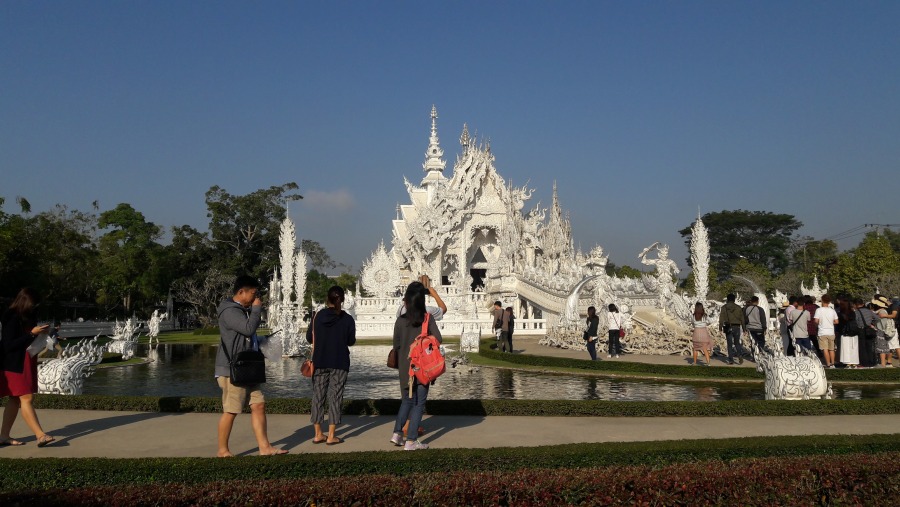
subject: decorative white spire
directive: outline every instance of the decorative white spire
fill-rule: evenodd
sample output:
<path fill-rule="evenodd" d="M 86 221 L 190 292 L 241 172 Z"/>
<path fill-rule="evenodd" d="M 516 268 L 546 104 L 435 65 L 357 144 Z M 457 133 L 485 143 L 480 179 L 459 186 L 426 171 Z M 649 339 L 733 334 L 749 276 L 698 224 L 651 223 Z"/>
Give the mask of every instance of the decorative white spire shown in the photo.
<path fill-rule="evenodd" d="M 422 183 L 424 185 L 431 182 L 444 179 L 443 172 L 446 166 L 446 162 L 442 158 L 444 153 L 439 144 L 439 139 L 437 133 L 436 121 L 438 117 L 436 108 L 433 104 L 431 112 L 431 118 L 432 122 L 430 140 L 426 153 L 426 158 L 423 164 L 423 169 L 426 174 Z"/>
<path fill-rule="evenodd" d="M 460 143 L 463 149 L 463 153 L 467 152 L 471 144 L 471 140 L 466 122 L 464 124 L 462 133 L 460 137 Z"/>
<path fill-rule="evenodd" d="M 708 236 L 706 228 L 702 221 L 699 210 L 698 211 L 698 217 L 692 229 L 691 238 L 691 261 L 694 277 L 694 283 L 695 293 L 698 301 L 705 302 L 707 298 L 709 287 L 709 281 L 710 249 Z"/>

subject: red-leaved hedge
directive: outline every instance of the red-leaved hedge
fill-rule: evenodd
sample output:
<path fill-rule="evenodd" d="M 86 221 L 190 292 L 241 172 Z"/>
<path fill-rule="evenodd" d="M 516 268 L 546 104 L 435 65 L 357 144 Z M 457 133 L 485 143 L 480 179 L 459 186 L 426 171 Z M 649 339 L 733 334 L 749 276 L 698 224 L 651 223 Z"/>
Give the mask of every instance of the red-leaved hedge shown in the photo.
<path fill-rule="evenodd" d="M 190 485 L 168 484 L 108 486 L 10 494 L 0 496 L 3 505 L 29 505 L 63 504 L 80 506 L 109 505 L 133 506 L 140 505 L 385 505 L 684 505 L 897 505 L 900 492 L 900 452 L 883 453 L 783 458 L 763 458 L 678 464 L 663 467 L 635 466 L 571 469 L 534 469 L 509 472 L 461 472 L 408 475 L 404 476 L 374 475 L 325 479 L 304 478 L 289 480 L 217 482 Z"/>

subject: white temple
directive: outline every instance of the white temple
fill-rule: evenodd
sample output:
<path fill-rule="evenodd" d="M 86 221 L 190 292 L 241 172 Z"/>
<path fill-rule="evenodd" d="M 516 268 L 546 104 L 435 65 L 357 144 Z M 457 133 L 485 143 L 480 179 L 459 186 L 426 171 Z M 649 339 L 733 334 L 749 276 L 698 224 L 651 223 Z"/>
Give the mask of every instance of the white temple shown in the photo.
<path fill-rule="evenodd" d="M 584 316 L 588 305 L 600 306 L 615 301 L 634 308 L 656 308 L 660 303 L 655 278 L 625 279 L 605 276 L 607 258 L 599 246 L 587 253 L 576 251 L 568 215 L 561 207 L 555 186 L 549 210 L 538 205 L 525 209 L 533 191 L 525 187 L 517 187 L 502 178 L 494 166 L 495 158 L 488 143 L 478 141 L 464 124 L 460 140 L 460 149 L 451 174 L 445 174 L 446 163 L 437 130 L 437 110 L 432 106 L 430 136 L 423 166 L 424 175 L 418 185 L 404 179 L 410 203 L 399 205 L 396 219 L 392 222 L 391 250 L 380 245 L 363 267 L 360 280 L 367 297 L 361 297 L 355 310 L 359 335 L 385 336 L 390 334 L 403 288 L 423 273 L 431 277 L 449 308 L 441 326 L 453 335 L 480 323 L 487 333 L 490 308 L 495 299 L 513 308 L 517 321 L 517 334 L 546 334 L 547 326 L 565 315 L 566 301 L 572 288 L 587 276 L 601 275 L 588 284 L 578 303 L 578 312 Z"/>

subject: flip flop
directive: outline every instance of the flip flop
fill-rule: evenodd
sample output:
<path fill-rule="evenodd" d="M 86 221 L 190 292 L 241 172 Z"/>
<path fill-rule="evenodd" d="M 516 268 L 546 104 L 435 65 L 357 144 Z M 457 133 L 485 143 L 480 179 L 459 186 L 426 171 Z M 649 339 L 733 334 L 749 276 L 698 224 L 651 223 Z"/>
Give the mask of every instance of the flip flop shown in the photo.
<path fill-rule="evenodd" d="M 327 442 L 326 440 L 326 445 L 330 446 L 332 445 L 336 445 L 340 444 L 344 442 L 344 440 L 340 438 L 337 438 L 337 440 L 332 442 Z"/>
<path fill-rule="evenodd" d="M 40 447 L 44 447 L 51 443 L 55 441 L 55 438 L 49 435 L 45 434 L 45 435 L 39 438 L 38 441 L 37 446 Z"/>
<path fill-rule="evenodd" d="M 0 446 L 20 446 L 25 445 L 25 443 L 14 439 L 13 438 L 10 438 L 6 439 L 0 440 Z"/>
<path fill-rule="evenodd" d="M 313 439 L 312 442 L 314 444 L 318 444 L 325 443 L 327 440 L 327 438 L 324 438 L 319 440 Z"/>

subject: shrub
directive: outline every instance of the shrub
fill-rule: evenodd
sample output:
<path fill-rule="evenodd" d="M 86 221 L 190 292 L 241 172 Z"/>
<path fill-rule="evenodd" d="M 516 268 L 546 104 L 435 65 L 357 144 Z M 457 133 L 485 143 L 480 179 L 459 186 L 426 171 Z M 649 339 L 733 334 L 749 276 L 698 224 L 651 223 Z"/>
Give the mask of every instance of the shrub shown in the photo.
<path fill-rule="evenodd" d="M 85 505 L 354 505 L 595 505 L 623 504 L 656 505 L 710 504 L 771 505 L 823 504 L 892 505 L 896 500 L 896 482 L 900 472 L 900 452 L 835 456 L 771 457 L 726 461 L 716 460 L 655 466 L 646 465 L 558 468 L 543 465 L 512 470 L 456 470 L 445 472 L 423 472 L 402 476 L 385 473 L 364 475 L 350 480 L 339 477 L 269 478 L 265 482 L 249 476 L 224 482 L 221 478 L 195 483 L 170 484 L 164 483 L 83 486 L 73 488 L 31 489 L 26 486 L 0 496 L 0 501 L 7 505 L 56 504 Z M 279 460 L 265 459 L 270 464 Z"/>
<path fill-rule="evenodd" d="M 427 400 L 426 413 L 433 415 L 527 416 L 675 417 L 726 416 L 794 416 L 896 414 L 900 413 L 900 398 L 872 398 L 857 400 L 807 400 L 803 401 L 735 400 L 709 402 L 687 401 L 634 401 L 626 402 L 606 400 L 505 400 L 501 399 L 469 400 Z M 154 412 L 188 412 L 217 413 L 221 411 L 221 399 L 211 397 L 164 397 L 83 395 L 73 396 L 41 394 L 35 397 L 35 407 L 42 409 L 64 409 Z M 376 399 L 372 400 L 344 400 L 343 413 L 349 415 L 394 415 L 399 411 L 400 399 Z M 276 399 L 266 400 L 266 412 L 274 414 L 310 414 L 310 399 Z"/>

